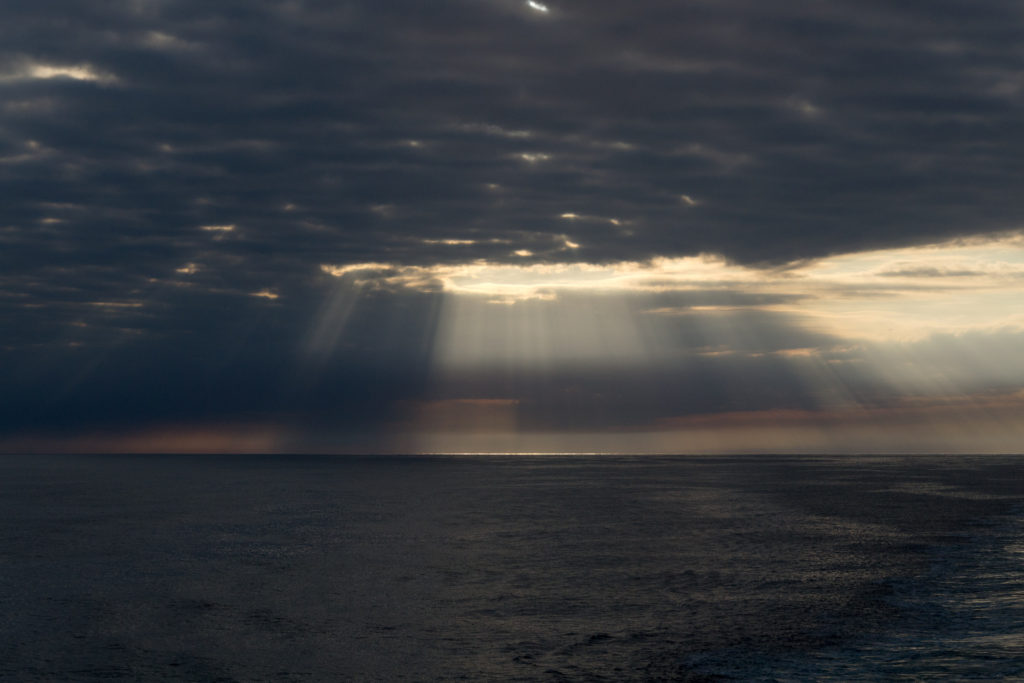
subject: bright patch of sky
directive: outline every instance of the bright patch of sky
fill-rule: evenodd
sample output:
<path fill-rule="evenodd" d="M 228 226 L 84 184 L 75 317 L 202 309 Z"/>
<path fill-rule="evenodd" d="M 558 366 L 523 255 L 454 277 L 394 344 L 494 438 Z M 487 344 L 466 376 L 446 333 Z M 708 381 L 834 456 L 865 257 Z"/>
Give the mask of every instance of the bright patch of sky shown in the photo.
<path fill-rule="evenodd" d="M 938 333 L 955 333 L 1012 326 L 1024 327 L 1024 316 L 1018 308 L 1024 297 L 1024 237 L 1018 233 L 985 238 L 842 255 L 781 269 L 765 270 L 737 265 L 712 256 L 653 259 L 648 262 L 623 262 L 607 264 L 563 263 L 513 265 L 476 261 L 462 265 L 410 266 L 376 263 L 322 266 L 323 271 L 336 276 L 350 274 L 361 282 L 397 288 L 442 290 L 457 296 L 475 296 L 502 303 L 550 298 L 559 294 L 632 295 L 710 290 L 776 296 L 776 302 L 755 306 L 762 310 L 799 314 L 817 331 L 854 339 L 910 341 Z M 654 315 L 686 314 L 688 308 L 661 307 L 647 312 Z M 566 247 L 574 248 L 579 245 L 567 239 Z M 527 257 L 526 249 L 514 253 Z"/>
<path fill-rule="evenodd" d="M 36 79 L 43 80 L 62 78 L 88 82 L 109 83 L 116 81 L 116 77 L 111 74 L 98 70 L 92 66 L 87 64 L 56 65 L 33 62 L 28 62 L 9 72 L 0 74 L 0 81 L 12 81 Z"/>

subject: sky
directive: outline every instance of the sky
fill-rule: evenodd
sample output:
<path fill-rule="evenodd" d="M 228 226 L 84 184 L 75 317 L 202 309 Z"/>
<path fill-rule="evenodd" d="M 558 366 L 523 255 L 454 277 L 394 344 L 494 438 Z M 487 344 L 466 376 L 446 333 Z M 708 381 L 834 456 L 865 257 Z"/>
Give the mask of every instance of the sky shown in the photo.
<path fill-rule="evenodd" d="M 0 18 L 0 452 L 613 452 L 662 453 L 791 452 L 1021 452 L 1024 435 L 1024 6 L 1005 0 L 852 1 L 620 0 L 117 0 L 89 2 L 5 0 Z"/>

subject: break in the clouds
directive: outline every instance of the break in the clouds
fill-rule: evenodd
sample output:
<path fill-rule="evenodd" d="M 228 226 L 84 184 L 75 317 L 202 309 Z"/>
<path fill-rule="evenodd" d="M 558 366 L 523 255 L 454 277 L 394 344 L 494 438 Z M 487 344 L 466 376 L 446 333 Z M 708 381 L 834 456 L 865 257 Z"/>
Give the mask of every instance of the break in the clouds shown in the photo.
<path fill-rule="evenodd" d="M 989 415 L 1009 414 L 1024 383 L 1014 296 L 1020 292 L 1024 115 L 1024 10 L 997 0 L 922 2 L 585 1 L 467 0 L 366 2 L 133 0 L 99 3 L 9 0 L 0 7 L 0 399 L 0 431 L 8 439 L 91 435 L 98 449 L 109 435 L 136 434 L 139 448 L 174 433 L 262 434 L 252 448 L 374 448 L 381 433 L 627 433 L 705 430 L 764 429 L 763 416 L 778 415 L 777 430 L 806 439 L 815 424 L 923 424 L 952 405 L 985 405 Z M 652 449 L 683 448 L 660 440 Z"/>

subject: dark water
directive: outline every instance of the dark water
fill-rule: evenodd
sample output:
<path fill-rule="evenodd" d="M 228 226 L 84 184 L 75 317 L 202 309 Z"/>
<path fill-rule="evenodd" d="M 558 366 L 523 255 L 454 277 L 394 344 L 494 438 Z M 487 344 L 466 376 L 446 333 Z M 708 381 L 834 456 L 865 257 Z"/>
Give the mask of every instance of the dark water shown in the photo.
<path fill-rule="evenodd" d="M 9 680 L 685 680 L 895 680 L 1024 678 L 1024 459 L 1013 457 L 392 457 L 25 457 L 0 457 L 0 679 Z"/>

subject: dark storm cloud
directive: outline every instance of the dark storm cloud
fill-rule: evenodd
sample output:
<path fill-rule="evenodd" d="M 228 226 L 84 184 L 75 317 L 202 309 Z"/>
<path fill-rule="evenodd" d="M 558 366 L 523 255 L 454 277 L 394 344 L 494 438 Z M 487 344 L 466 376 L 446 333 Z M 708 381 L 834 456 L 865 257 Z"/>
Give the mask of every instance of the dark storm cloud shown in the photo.
<path fill-rule="evenodd" d="M 743 261 L 786 260 L 843 250 L 1019 226 L 1023 209 L 1015 181 L 1022 169 L 1021 12 L 1004 2 L 864 3 L 645 2 L 560 2 L 544 15 L 515 0 L 363 3 L 267 2 L 207 3 L 138 1 L 115 3 L 7 3 L 3 12 L 4 165 L 6 250 L 16 264 L 33 265 L 60 247 L 70 263 L 145 258 L 147 268 L 172 266 L 198 248 L 197 225 L 229 223 L 244 229 L 229 251 L 269 265 L 285 279 L 316 255 L 337 263 L 384 258 L 416 263 L 477 257 L 509 258 L 511 245 L 531 249 L 542 258 L 599 260 L 714 251 Z M 17 78 L 18 72 L 36 65 L 90 67 L 102 80 Z M 422 244 L 430 237 L 483 240 L 471 249 Z M 45 218 L 61 218 L 49 237 L 25 236 Z M 557 251 L 566 232 L 582 245 L 580 252 Z M 571 222 L 558 218 L 567 211 L 594 218 Z"/>
<path fill-rule="evenodd" d="M 8 0 L 0 9 L 0 351 L 3 355 L 4 429 L 215 416 L 328 413 L 328 419 L 358 423 L 378 421 L 392 403 L 421 395 L 437 296 L 374 297 L 345 324 L 351 336 L 311 367 L 302 354 L 330 311 L 332 285 L 319 264 L 559 260 L 603 261 L 715 252 L 741 262 L 775 264 L 838 252 L 1019 227 L 1024 208 L 1019 189 L 1024 153 L 1021 8 L 993 0 L 916 2 L 588 1 L 552 1 L 544 14 L 517 0 L 396 0 L 385 2 L 127 0 L 98 3 Z"/>

